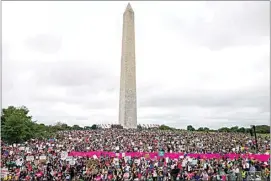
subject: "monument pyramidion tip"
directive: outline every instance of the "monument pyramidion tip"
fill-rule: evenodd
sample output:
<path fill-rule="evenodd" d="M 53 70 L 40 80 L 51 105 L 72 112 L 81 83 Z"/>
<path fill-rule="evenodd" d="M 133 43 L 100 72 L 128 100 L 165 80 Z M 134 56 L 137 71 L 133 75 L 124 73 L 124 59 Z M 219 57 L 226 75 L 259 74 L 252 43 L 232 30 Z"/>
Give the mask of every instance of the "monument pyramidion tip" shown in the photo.
<path fill-rule="evenodd" d="M 125 12 L 130 11 L 128 12 L 133 12 L 133 11 L 132 7 L 130 3 L 129 2 L 126 8 Z"/>

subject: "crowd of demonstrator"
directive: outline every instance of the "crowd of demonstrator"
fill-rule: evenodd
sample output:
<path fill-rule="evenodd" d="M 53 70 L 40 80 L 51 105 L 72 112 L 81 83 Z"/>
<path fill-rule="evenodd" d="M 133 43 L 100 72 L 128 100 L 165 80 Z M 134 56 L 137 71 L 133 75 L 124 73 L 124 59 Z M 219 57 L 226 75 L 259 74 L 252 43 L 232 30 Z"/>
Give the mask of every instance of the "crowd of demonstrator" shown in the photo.
<path fill-rule="evenodd" d="M 257 160 L 244 158 L 232 159 L 225 157 L 213 159 L 191 158 L 185 154 L 193 153 L 233 153 L 244 154 L 256 151 L 255 140 L 247 134 L 237 133 L 225 133 L 213 132 L 205 133 L 181 131 L 137 130 L 109 129 L 97 129 L 99 130 L 79 131 L 68 131 L 60 132 L 53 138 L 46 140 L 39 140 L 33 139 L 21 144 L 16 144 L 8 145 L 1 141 L 1 176 L 3 180 L 36 180 L 40 181 L 44 180 L 51 181 L 57 180 L 62 181 L 82 180 L 105 181 L 126 181 L 131 180 L 162 181 L 189 180 L 200 181 L 198 180 L 206 181 L 213 180 L 220 181 L 250 180 L 253 175 L 254 180 L 270 180 L 270 160 L 264 162 Z M 122 153 L 135 152 L 147 152 L 152 153 L 162 151 L 169 153 L 178 152 L 186 155 L 174 159 L 166 158 L 162 156 L 153 158 L 143 157 L 109 157 L 108 155 L 88 157 L 73 157 L 66 155 L 72 151 L 83 152 L 98 151 Z M 265 154 L 269 154 L 270 146 L 270 138 L 259 137 L 257 141 L 258 145 L 258 153 Z"/>

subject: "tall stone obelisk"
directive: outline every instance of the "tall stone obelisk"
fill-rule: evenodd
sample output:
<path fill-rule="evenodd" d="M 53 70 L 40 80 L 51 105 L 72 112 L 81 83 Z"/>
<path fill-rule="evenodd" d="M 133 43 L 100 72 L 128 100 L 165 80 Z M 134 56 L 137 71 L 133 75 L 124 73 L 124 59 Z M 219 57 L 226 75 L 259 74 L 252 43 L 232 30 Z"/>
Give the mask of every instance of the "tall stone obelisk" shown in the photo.
<path fill-rule="evenodd" d="M 136 86 L 136 74 L 135 51 L 135 39 L 134 16 L 134 12 L 129 2 L 123 15 L 123 25 L 122 44 L 121 67 L 120 87 L 119 110 L 119 124 L 126 128 L 137 128 L 137 109 Z"/>

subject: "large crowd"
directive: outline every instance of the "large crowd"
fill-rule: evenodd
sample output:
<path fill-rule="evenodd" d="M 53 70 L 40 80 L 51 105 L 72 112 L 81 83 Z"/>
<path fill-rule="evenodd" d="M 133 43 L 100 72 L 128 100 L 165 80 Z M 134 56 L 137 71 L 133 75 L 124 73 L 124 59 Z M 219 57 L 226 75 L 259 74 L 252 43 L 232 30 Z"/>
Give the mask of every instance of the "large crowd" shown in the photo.
<path fill-rule="evenodd" d="M 21 144 L 7 144 L 1 141 L 1 176 L 3 180 L 41 181 L 45 180 L 50 181 L 70 181 L 74 180 L 79 181 L 130 181 L 134 180 L 159 181 L 192 180 L 213 181 L 231 181 L 240 180 L 245 181 L 250 179 L 250 173 L 255 173 L 254 180 L 270 180 L 270 159 L 266 161 L 262 161 L 254 159 L 242 158 L 230 159 L 226 157 L 208 159 L 200 158 L 192 158 L 186 155 L 192 153 L 200 153 L 204 154 L 219 153 L 228 153 L 245 154 L 255 152 L 263 154 L 269 154 L 270 148 L 270 137 L 258 137 L 257 143 L 259 148 L 256 151 L 256 142 L 249 134 L 237 133 L 207 132 L 169 131 L 163 131 L 156 129 L 135 130 L 117 129 L 105 129 L 77 131 L 64 131 L 60 132 L 53 138 L 41 140 L 33 139 Z M 143 156 L 137 157 L 119 156 L 119 154 L 133 152 L 144 152 L 153 153 L 161 151 L 165 153 L 184 153 L 184 156 L 172 159 L 161 156 L 153 158 Z M 107 152 L 114 152 L 117 156 L 102 155 L 98 156 L 84 157 L 79 156 L 73 157 L 68 154 L 72 152 L 89 152 L 97 150 Z"/>

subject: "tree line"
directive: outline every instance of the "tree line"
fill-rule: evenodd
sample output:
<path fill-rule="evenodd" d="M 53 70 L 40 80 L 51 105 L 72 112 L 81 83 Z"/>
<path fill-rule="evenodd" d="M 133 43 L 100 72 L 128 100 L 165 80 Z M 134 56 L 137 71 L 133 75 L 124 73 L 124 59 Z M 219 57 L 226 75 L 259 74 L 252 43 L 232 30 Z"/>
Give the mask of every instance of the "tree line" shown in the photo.
<path fill-rule="evenodd" d="M 187 131 L 204 132 L 226 132 L 231 133 L 229 132 L 236 133 L 251 133 L 252 128 L 248 128 L 235 126 L 228 128 L 229 127 L 224 127 L 217 129 L 211 129 L 207 127 L 200 127 L 197 129 L 192 126 L 193 125 L 188 125 L 186 129 Z M 256 130 L 255 128 L 256 133 L 261 134 L 269 134 L 270 132 L 270 126 L 266 125 L 256 125 Z M 170 127 L 165 125 L 162 125 L 158 128 L 161 130 L 178 130 L 178 129 Z"/>
<path fill-rule="evenodd" d="M 195 129 L 192 125 L 188 125 L 190 126 L 187 126 L 187 131 L 192 131 L 209 132 L 217 131 L 220 132 L 230 132 L 249 133 L 251 132 L 251 128 L 249 128 L 234 126 L 229 128 L 227 127 L 223 127 L 216 130 L 210 129 L 206 127 L 201 127 L 197 129 Z M 256 125 L 256 130 L 255 128 L 256 133 L 263 134 L 269 134 L 270 132 L 270 126 L 266 125 Z"/>
<path fill-rule="evenodd" d="M 37 138 L 42 139 L 46 139 L 55 138 L 57 131 L 74 130 L 92 130 L 100 128 L 95 124 L 91 126 L 80 127 L 79 125 L 70 126 L 66 123 L 58 122 L 54 125 L 46 125 L 33 120 L 32 115 L 29 115 L 29 110 L 25 106 L 19 107 L 10 106 L 7 108 L 2 109 L 1 116 L 1 140 L 2 140 L 8 143 L 20 143 L 32 139 Z M 237 132 L 248 133 L 250 128 L 240 128 L 236 126 L 230 128 L 224 127 L 217 130 L 212 130 L 206 127 L 202 127 L 197 129 L 195 129 L 192 125 L 187 126 L 187 131 L 201 131 L 206 132 L 210 131 L 231 132 Z M 255 132 L 265 134 L 270 133 L 270 126 L 264 125 L 258 125 Z M 165 125 L 161 125 L 158 129 L 163 130 L 177 130 Z M 138 128 L 143 129 L 139 124 Z"/>
<path fill-rule="evenodd" d="M 29 115 L 29 111 L 25 106 L 19 107 L 10 106 L 7 108 L 2 109 L 1 116 L 1 140 L 5 141 L 9 143 L 20 143 L 28 140 L 31 139 L 37 138 L 42 139 L 51 138 L 55 137 L 55 136 L 58 131 L 71 130 L 96 129 L 97 129 L 97 125 L 87 126 L 83 128 L 78 125 L 76 125 L 70 126 L 64 123 L 58 122 L 54 125 L 47 125 L 33 121 L 32 116 Z"/>

